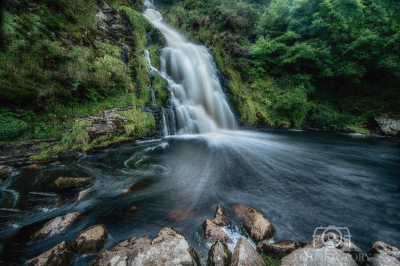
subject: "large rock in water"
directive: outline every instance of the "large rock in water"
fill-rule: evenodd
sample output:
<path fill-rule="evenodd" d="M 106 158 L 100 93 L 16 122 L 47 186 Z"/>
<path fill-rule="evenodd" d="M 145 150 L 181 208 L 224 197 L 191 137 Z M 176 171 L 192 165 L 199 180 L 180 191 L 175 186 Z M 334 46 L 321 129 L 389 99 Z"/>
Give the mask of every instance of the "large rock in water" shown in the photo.
<path fill-rule="evenodd" d="M 44 225 L 39 231 L 35 232 L 33 236 L 31 238 L 31 242 L 34 242 L 39 241 L 48 237 L 50 237 L 56 234 L 62 233 L 76 221 L 79 217 L 80 213 L 78 212 L 73 212 L 75 213 L 70 213 L 63 216 L 59 216 L 51 220 Z"/>
<path fill-rule="evenodd" d="M 212 222 L 211 221 L 207 219 L 203 224 L 203 232 L 205 236 L 206 242 L 214 244 L 217 241 L 222 241 L 228 243 L 233 243 L 232 239 L 220 228 Z"/>
<path fill-rule="evenodd" d="M 252 208 L 243 206 L 244 205 L 234 204 L 233 207 L 236 214 L 240 216 L 244 219 L 243 223 L 244 227 L 252 240 L 257 243 L 262 240 L 273 237 L 275 230 L 272 223 L 265 217 L 256 210 Z"/>
<path fill-rule="evenodd" d="M 265 266 L 264 260 L 263 259 L 250 244 L 250 243 L 243 238 L 240 238 L 237 243 L 232 257 L 232 261 L 231 266 Z"/>
<path fill-rule="evenodd" d="M 200 262 L 197 255 L 193 249 L 186 240 L 186 238 L 173 228 L 169 227 L 164 227 L 159 233 L 157 237 L 153 240 L 152 245 L 143 247 L 139 253 L 133 261 L 131 265 L 139 266 L 150 265 L 183 265 L 187 266 L 194 265 L 200 266 Z"/>
<path fill-rule="evenodd" d="M 76 235 L 75 240 L 76 250 L 78 254 L 82 255 L 87 254 L 91 254 L 99 252 L 104 246 L 104 245 L 108 239 L 108 232 L 104 225 L 96 225 L 88 228 L 82 231 Z"/>
<path fill-rule="evenodd" d="M 74 259 L 74 244 L 72 243 L 63 241 L 59 244 L 53 248 L 32 259 L 29 260 L 25 263 L 29 266 L 37 266 L 60 265 L 71 265 Z"/>
<path fill-rule="evenodd" d="M 215 224 L 219 226 L 226 226 L 229 224 L 229 220 L 227 216 L 227 212 L 225 208 L 221 205 L 218 205 L 216 210 L 215 217 L 212 221 Z"/>
<path fill-rule="evenodd" d="M 264 254 L 269 256 L 272 258 L 276 258 L 281 259 L 285 256 L 297 249 L 303 247 L 307 244 L 304 243 L 292 241 L 285 241 L 278 243 L 270 243 L 266 241 L 262 241 L 258 243 L 257 247 L 257 251 Z"/>
<path fill-rule="evenodd" d="M 301 248 L 294 251 L 290 254 L 282 259 L 281 266 L 357 266 L 357 263 L 352 259 L 351 255 L 347 254 L 340 250 L 334 248 L 328 247 L 318 249 L 310 248 Z"/>
<path fill-rule="evenodd" d="M 351 257 L 359 264 L 362 262 L 363 258 L 363 254 L 360 248 L 346 238 L 342 237 L 337 234 L 330 232 L 329 233 L 320 235 L 316 238 L 315 238 L 313 242 L 307 244 L 306 248 L 315 248 L 317 249 L 322 248 L 326 246 L 331 246 L 336 248 L 337 249 L 342 251 L 347 254 L 351 255 Z"/>
<path fill-rule="evenodd" d="M 89 196 L 89 194 L 93 194 L 90 192 L 92 192 L 92 188 L 88 188 L 88 189 L 83 190 L 79 193 L 77 201 L 79 202 L 85 198 Z"/>
<path fill-rule="evenodd" d="M 364 261 L 362 265 L 364 266 L 373 265 L 373 266 L 378 265 L 383 265 L 381 266 L 390 265 L 400 265 L 400 250 L 388 244 L 379 241 L 375 243 L 374 244 L 367 257 L 367 260 Z M 392 263 L 393 264 L 388 264 L 388 263 Z M 391 259 L 394 258 L 395 260 Z"/>
<path fill-rule="evenodd" d="M 232 255 L 228 248 L 227 244 L 221 241 L 217 241 L 210 249 L 208 253 L 208 255 L 207 266 L 223 266 L 230 265 L 231 261 Z"/>
<path fill-rule="evenodd" d="M 91 178 L 87 177 L 83 178 L 77 178 L 59 177 L 55 182 L 56 186 L 61 189 L 63 189 L 73 187 L 83 186 L 90 183 L 91 182 Z"/>
<path fill-rule="evenodd" d="M 386 135 L 394 136 L 400 133 L 400 120 L 389 119 L 381 117 L 375 117 L 375 120 L 378 124 L 381 129 Z"/>
<path fill-rule="evenodd" d="M 88 265 L 93 266 L 124 265 L 131 265 L 135 257 L 136 257 L 143 247 L 150 246 L 152 242 L 151 239 L 146 236 L 140 236 L 136 237 L 133 237 L 122 242 L 116 246 L 109 250 L 105 250 L 101 251 L 99 255 Z"/>

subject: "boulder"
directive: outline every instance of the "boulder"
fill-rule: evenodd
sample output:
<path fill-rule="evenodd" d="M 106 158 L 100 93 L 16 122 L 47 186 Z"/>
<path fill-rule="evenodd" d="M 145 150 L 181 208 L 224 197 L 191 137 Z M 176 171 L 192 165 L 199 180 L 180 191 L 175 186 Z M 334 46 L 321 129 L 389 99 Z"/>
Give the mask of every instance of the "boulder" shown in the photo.
<path fill-rule="evenodd" d="M 379 242 L 375 242 L 368 254 L 367 258 L 368 259 L 363 262 L 362 266 L 373 265 L 379 265 L 378 262 L 390 261 L 394 261 L 386 257 L 391 257 L 396 259 L 398 263 L 400 260 L 400 250 L 388 244 L 378 241 Z M 398 264 L 394 264 L 392 265 L 396 265 Z M 386 264 L 381 264 L 384 265 Z"/>
<path fill-rule="evenodd" d="M 237 243 L 232 257 L 232 261 L 231 266 L 265 266 L 264 260 L 263 259 L 256 251 L 251 245 L 250 243 L 243 238 L 240 238 Z"/>
<path fill-rule="evenodd" d="M 80 213 L 78 212 L 73 212 L 75 213 L 71 213 L 61 216 L 59 216 L 53 219 L 48 222 L 39 230 L 33 234 L 31 238 L 31 242 L 34 242 L 39 241 L 57 234 L 65 232 L 65 230 L 73 224 L 79 217 Z"/>
<path fill-rule="evenodd" d="M 289 254 L 295 250 L 303 247 L 306 245 L 305 243 L 297 242 L 291 240 L 289 241 L 285 241 L 278 243 L 270 243 L 266 241 L 262 241 L 258 243 L 257 247 L 257 251 L 264 254 L 269 256 L 272 258 L 282 259 L 285 256 Z"/>
<path fill-rule="evenodd" d="M 370 266 L 400 266 L 400 261 L 391 256 L 389 256 L 384 254 L 380 254 L 376 256 L 368 259 L 364 261 L 363 265 Z"/>
<path fill-rule="evenodd" d="M 79 193 L 77 201 L 79 202 L 90 194 L 88 193 L 91 192 L 92 188 L 88 188 L 88 189 L 83 190 Z"/>
<path fill-rule="evenodd" d="M 215 224 L 219 226 L 226 226 L 229 224 L 229 220 L 227 216 L 227 212 L 225 208 L 221 205 L 218 205 L 216 210 L 215 217 L 212 221 Z"/>
<path fill-rule="evenodd" d="M 25 263 L 29 266 L 34 266 L 57 265 L 71 265 L 74 259 L 74 244 L 72 243 L 63 241 L 59 244 L 53 248 L 32 259 L 29 260 Z"/>
<path fill-rule="evenodd" d="M 358 263 L 360 264 L 362 262 L 363 258 L 363 254 L 360 248 L 357 246 L 352 242 L 346 238 L 342 237 L 337 234 L 330 232 L 326 234 L 322 234 L 317 237 L 313 241 L 308 244 L 307 244 L 306 248 L 315 248 L 317 249 L 322 248 L 326 246 L 331 246 L 342 251 L 347 254 L 350 254 L 353 259 Z"/>
<path fill-rule="evenodd" d="M 133 237 L 126 240 L 111 249 L 107 250 L 102 250 L 98 256 L 88 265 L 91 266 L 98 266 L 119 265 L 132 265 L 133 260 L 138 254 L 142 248 L 151 245 L 152 242 L 151 239 L 146 236 L 139 236 L 137 237 Z"/>
<path fill-rule="evenodd" d="M 357 266 L 357 264 L 352 258 L 349 254 L 347 254 L 340 250 L 330 247 L 324 247 L 319 249 L 311 248 L 301 248 L 294 251 L 287 256 L 282 259 L 281 266 Z"/>
<path fill-rule="evenodd" d="M 0 169 L 0 178 L 5 178 L 9 176 L 9 173 L 7 171 L 3 170 Z"/>
<path fill-rule="evenodd" d="M 207 266 L 223 266 L 230 265 L 232 257 L 232 255 L 228 248 L 227 244 L 221 241 L 217 241 L 210 249 L 208 253 L 208 255 Z"/>
<path fill-rule="evenodd" d="M 249 235 L 252 240 L 257 243 L 267 238 L 272 238 L 274 234 L 275 230 L 272 223 L 265 217 L 256 210 L 252 208 L 241 205 L 235 204 L 233 208 L 236 214 L 243 218 L 243 224 L 246 231 Z"/>
<path fill-rule="evenodd" d="M 61 189 L 63 189 L 73 187 L 83 186 L 90 183 L 91 182 L 91 178 L 87 177 L 83 178 L 77 178 L 59 177 L 55 182 L 56 186 Z"/>
<path fill-rule="evenodd" d="M 384 133 L 387 135 L 393 136 L 397 135 L 400 131 L 400 120 L 389 119 L 381 117 L 375 117 L 375 121 L 377 122 L 383 133 Z"/>
<path fill-rule="evenodd" d="M 141 248 L 140 252 L 133 261 L 131 265 L 139 266 L 148 265 L 183 265 L 187 266 L 194 265 L 200 266 L 200 262 L 198 257 L 193 248 L 189 244 L 184 236 L 174 229 L 170 227 L 164 227 L 159 233 L 157 237 L 153 240 L 152 245 Z"/>
<path fill-rule="evenodd" d="M 220 228 L 212 222 L 211 221 L 207 219 L 203 224 L 203 234 L 204 232 L 206 242 L 214 244 L 217 241 L 222 241 L 228 243 L 233 243 L 232 239 Z"/>
<path fill-rule="evenodd" d="M 77 253 L 81 255 L 88 254 L 93 254 L 98 252 L 101 250 L 108 239 L 108 232 L 104 225 L 96 225 L 88 228 L 82 231 L 76 235 L 75 240 L 76 249 Z"/>

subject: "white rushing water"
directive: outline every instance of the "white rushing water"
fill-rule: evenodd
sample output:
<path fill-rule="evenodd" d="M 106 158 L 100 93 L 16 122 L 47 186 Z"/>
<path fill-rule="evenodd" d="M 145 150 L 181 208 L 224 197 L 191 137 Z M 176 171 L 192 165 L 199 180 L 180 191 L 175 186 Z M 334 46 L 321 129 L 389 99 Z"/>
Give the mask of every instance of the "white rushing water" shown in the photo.
<path fill-rule="evenodd" d="M 151 1 L 144 1 L 147 8 L 144 14 L 164 35 L 166 39 L 166 48 L 164 48 L 160 57 L 160 70 L 155 69 L 151 64 L 147 51 L 145 53 L 146 60 L 148 64 L 149 72 L 156 71 L 164 78 L 168 81 L 168 85 L 171 91 L 170 105 L 172 106 L 172 112 L 163 113 L 164 127 L 164 134 L 169 135 L 172 131 L 181 134 L 192 134 L 213 132 L 219 129 L 236 129 L 237 125 L 233 114 L 228 104 L 218 79 L 216 67 L 212 57 L 206 47 L 197 45 L 190 43 L 178 32 L 170 27 L 162 21 L 162 15 L 155 8 Z M 172 128 L 168 130 L 166 119 L 170 122 L 169 124 Z"/>

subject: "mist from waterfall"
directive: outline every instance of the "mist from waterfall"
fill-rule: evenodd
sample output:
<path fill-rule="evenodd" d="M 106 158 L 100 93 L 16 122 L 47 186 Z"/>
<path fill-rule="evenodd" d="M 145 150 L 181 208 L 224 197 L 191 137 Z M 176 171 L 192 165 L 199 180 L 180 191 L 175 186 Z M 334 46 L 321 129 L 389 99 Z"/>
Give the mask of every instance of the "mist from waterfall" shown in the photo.
<path fill-rule="evenodd" d="M 217 70 L 213 59 L 206 47 L 197 45 L 190 43 L 178 32 L 170 27 L 162 21 L 162 15 L 155 8 L 151 1 L 145 1 L 146 10 L 144 14 L 164 35 L 166 39 L 166 48 L 163 49 L 160 58 L 160 69 L 158 70 L 152 67 L 148 57 L 147 58 L 149 71 L 157 71 L 164 78 L 168 81 L 168 86 L 171 92 L 170 102 L 171 108 L 170 112 L 164 112 L 163 116 L 164 126 L 164 134 L 190 134 L 205 133 L 215 131 L 219 129 L 237 129 L 237 124 L 235 118 L 229 106 L 218 79 L 217 74 Z"/>

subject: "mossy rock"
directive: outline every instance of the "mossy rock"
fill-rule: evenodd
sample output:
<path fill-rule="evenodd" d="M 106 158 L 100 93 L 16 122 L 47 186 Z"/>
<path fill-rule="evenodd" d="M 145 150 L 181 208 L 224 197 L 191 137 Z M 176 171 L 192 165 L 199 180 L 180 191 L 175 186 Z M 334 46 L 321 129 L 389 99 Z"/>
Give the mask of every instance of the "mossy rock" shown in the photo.
<path fill-rule="evenodd" d="M 108 239 L 108 231 L 104 225 L 96 225 L 88 228 L 77 234 L 75 238 L 75 243 L 76 251 L 79 255 L 92 254 L 99 252 L 104 246 Z"/>
<path fill-rule="evenodd" d="M 72 264 L 74 259 L 74 249 L 75 247 L 73 243 L 64 241 L 59 244 L 53 248 L 32 259 L 29 260 L 25 263 L 29 266 L 39 266 L 43 265 L 50 266 L 68 266 Z"/>
<path fill-rule="evenodd" d="M 10 174 L 6 171 L 2 170 L 0 170 L 0 179 L 3 178 L 3 179 L 8 177 L 9 175 Z"/>
<path fill-rule="evenodd" d="M 59 177 L 55 182 L 56 186 L 61 189 L 64 189 L 72 187 L 83 186 L 90 183 L 91 182 L 91 178 L 77 178 Z"/>

